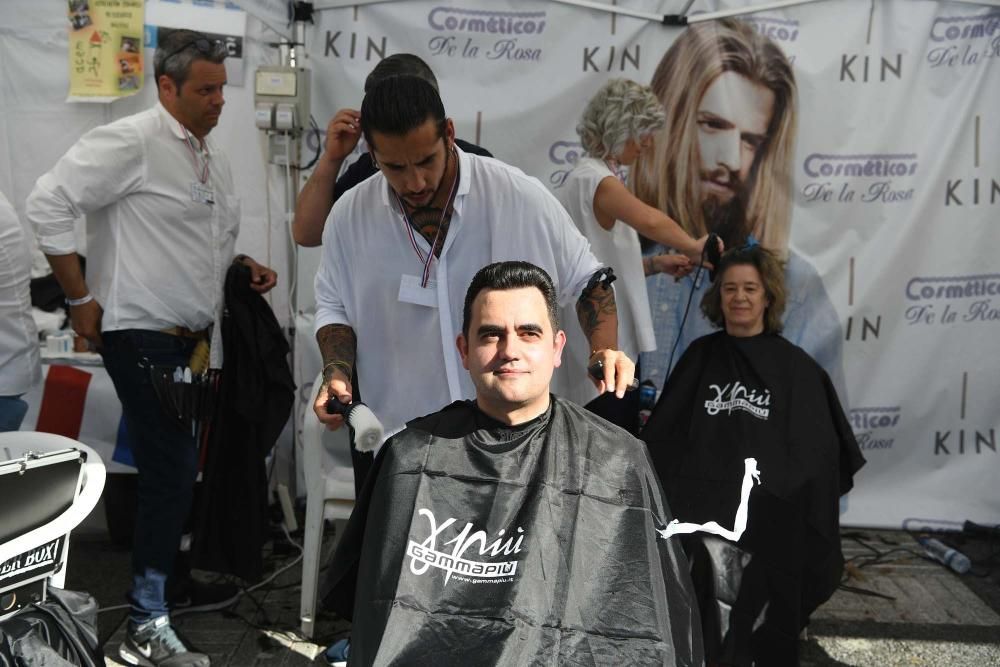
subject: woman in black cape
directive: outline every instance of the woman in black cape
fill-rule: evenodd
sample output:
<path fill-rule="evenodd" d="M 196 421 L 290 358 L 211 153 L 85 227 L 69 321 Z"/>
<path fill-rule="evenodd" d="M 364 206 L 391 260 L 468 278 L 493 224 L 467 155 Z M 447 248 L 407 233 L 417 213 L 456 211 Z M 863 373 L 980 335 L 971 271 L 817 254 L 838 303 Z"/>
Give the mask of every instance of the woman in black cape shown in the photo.
<path fill-rule="evenodd" d="M 726 252 L 716 268 L 718 277 L 702 300 L 702 311 L 721 330 L 692 342 L 673 371 L 641 436 L 645 440 L 674 516 L 681 522 L 699 524 L 711 522 L 740 532 L 736 521 L 747 458 L 755 458 L 760 480 L 750 492 L 746 527 L 735 543 L 701 531 L 681 537 L 689 557 L 701 611 L 708 665 L 798 665 L 798 638 L 813 611 L 834 593 L 844 568 L 839 535 L 839 497 L 853 486 L 853 474 L 865 463 L 828 375 L 808 354 L 779 335 L 785 300 L 782 263 L 770 252 L 755 244 Z"/>

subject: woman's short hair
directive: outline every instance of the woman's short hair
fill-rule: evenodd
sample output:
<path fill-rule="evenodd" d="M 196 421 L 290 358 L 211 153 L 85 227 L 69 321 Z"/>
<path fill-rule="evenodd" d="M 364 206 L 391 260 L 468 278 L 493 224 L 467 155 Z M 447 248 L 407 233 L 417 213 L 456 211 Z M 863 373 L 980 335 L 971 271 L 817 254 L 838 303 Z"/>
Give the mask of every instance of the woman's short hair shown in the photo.
<path fill-rule="evenodd" d="M 728 250 L 722 256 L 716 267 L 716 279 L 705 294 L 701 303 L 701 309 L 708 320 L 717 327 L 725 328 L 725 321 L 721 303 L 721 287 L 727 269 L 737 265 L 749 265 L 757 268 L 768 303 L 764 316 L 764 333 L 780 333 L 783 328 L 782 319 L 786 305 L 786 295 L 784 281 L 784 266 L 777 254 L 758 245 L 754 245 Z"/>
<path fill-rule="evenodd" d="M 576 130 L 587 154 L 600 159 L 618 157 L 622 152 L 628 139 L 638 141 L 645 135 L 657 131 L 664 125 L 666 118 L 662 105 L 649 87 L 627 79 L 611 79 L 592 97 L 584 110 Z"/>

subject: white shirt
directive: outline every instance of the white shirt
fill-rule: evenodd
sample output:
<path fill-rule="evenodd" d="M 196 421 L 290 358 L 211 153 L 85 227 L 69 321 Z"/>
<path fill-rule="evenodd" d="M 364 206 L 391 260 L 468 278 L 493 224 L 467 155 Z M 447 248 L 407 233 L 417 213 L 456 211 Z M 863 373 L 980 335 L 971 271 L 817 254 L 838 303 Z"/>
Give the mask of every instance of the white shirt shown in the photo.
<path fill-rule="evenodd" d="M 614 283 L 618 316 L 618 349 L 635 361 L 639 353 L 655 350 L 656 344 L 642 262 L 641 246 L 635 229 L 617 220 L 609 231 L 600 225 L 594 212 L 594 199 L 600 182 L 605 178 L 618 178 L 602 160 L 584 156 L 576 164 L 556 194 L 581 232 L 588 240 L 594 253 L 604 266 L 612 267 L 618 279 Z M 569 340 L 563 355 L 564 368 L 560 378 L 570 380 L 585 373 L 591 351 L 585 341 Z M 596 388 L 590 383 L 570 382 L 556 386 L 560 394 L 583 405 L 599 396 Z M 567 311 L 560 316 L 565 319 L 576 314 Z"/>
<path fill-rule="evenodd" d="M 459 151 L 460 179 L 449 229 L 440 257 L 432 261 L 429 287 L 419 287 L 422 265 L 412 247 L 405 222 L 381 172 L 348 191 L 334 206 L 324 230 L 321 262 L 316 279 L 316 330 L 331 324 L 351 325 L 358 339 L 357 366 L 362 398 L 382 421 L 387 436 L 401 429 L 408 420 L 434 412 L 454 400 L 473 398 L 476 391 L 456 349 L 456 336 L 461 332 L 464 297 L 475 272 L 494 261 L 525 260 L 544 268 L 553 280 L 561 307 L 575 303 L 590 277 L 601 266 L 563 209 L 539 181 L 500 161 Z M 575 320 L 561 324 L 569 337 L 585 337 Z M 431 245 L 414 232 L 415 241 L 425 254 Z"/>
<path fill-rule="evenodd" d="M 233 258 L 240 212 L 227 157 L 208 136 L 202 153 L 194 136 L 189 144 L 184 127 L 158 103 L 155 107 L 89 131 L 37 182 L 26 203 L 26 215 L 35 227 L 40 247 L 45 254 L 60 255 L 76 252 L 73 222 L 81 214 L 87 214 L 88 245 L 87 284 L 104 311 L 101 330 L 143 329 L 160 330 L 180 325 L 198 331 L 213 323 L 222 310 L 224 274 Z M 200 177 L 206 158 L 209 164 L 208 179 L 202 184 Z"/>
<path fill-rule="evenodd" d="M 36 327 L 31 313 L 30 282 L 31 257 L 29 245 L 15 211 L 4 195 L 0 192 L 0 396 L 16 396 L 28 392 L 40 379 L 39 343 Z"/>

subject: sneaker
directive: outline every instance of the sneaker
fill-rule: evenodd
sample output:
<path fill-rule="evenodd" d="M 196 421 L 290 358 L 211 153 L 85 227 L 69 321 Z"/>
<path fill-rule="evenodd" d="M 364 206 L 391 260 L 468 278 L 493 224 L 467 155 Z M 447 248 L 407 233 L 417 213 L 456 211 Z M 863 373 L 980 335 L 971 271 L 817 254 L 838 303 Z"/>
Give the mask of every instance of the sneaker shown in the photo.
<path fill-rule="evenodd" d="M 337 641 L 325 650 L 324 656 L 329 665 L 333 667 L 346 667 L 350 651 L 350 641 L 348 637 Z"/>
<path fill-rule="evenodd" d="M 119 646 L 119 655 L 127 664 L 145 667 L 210 667 L 210 661 L 207 655 L 190 651 L 179 638 L 170 623 L 169 616 L 162 616 L 133 628 L 130 622 L 125 641 Z"/>
<path fill-rule="evenodd" d="M 174 590 L 169 590 L 167 594 L 167 603 L 171 615 L 176 617 L 186 613 L 205 611 L 212 611 L 230 607 L 237 601 L 242 592 L 240 588 L 233 584 L 227 583 L 205 583 L 192 579 L 187 579 L 182 585 L 178 585 Z"/>

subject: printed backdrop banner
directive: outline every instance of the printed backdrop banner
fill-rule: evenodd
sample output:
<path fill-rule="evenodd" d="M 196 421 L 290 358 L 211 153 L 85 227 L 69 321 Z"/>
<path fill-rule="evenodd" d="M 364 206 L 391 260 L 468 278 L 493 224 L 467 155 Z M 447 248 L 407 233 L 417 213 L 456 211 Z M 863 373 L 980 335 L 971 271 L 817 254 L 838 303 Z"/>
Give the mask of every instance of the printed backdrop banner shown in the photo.
<path fill-rule="evenodd" d="M 1000 122 L 1000 10 L 995 6 L 920 0 L 830 0 L 742 16 L 743 23 L 770 41 L 794 74 L 794 113 L 772 105 L 766 116 L 794 120 L 790 158 L 753 161 L 751 172 L 772 179 L 776 201 L 754 225 L 767 244 L 782 248 L 780 220 L 790 219 L 788 250 L 804 299 L 790 333 L 843 380 L 844 401 L 868 461 L 846 503 L 845 524 L 898 527 L 909 519 L 1000 523 L 996 430 L 1000 429 L 1000 363 L 995 342 L 1000 321 Z M 306 33 L 307 66 L 312 70 L 312 112 L 322 129 L 338 108 L 360 106 L 364 78 L 380 58 L 409 51 L 426 59 L 438 76 L 444 101 L 459 134 L 556 189 L 581 152 L 574 128 L 584 103 L 612 76 L 651 82 L 666 53 L 696 31 L 543 0 L 408 0 L 320 11 Z M 22 217 L 24 201 L 36 181 L 86 130 L 153 105 L 156 85 L 109 105 L 67 105 L 67 15 L 35 0 L 9 0 L 7 31 L 0 31 L 0 156 L 0 186 Z M 255 129 L 252 87 L 234 87 L 244 79 L 230 72 L 225 111 L 213 135 L 230 157 L 243 214 L 237 249 L 278 269 L 280 286 L 268 295 L 281 322 L 297 324 L 296 366 L 300 387 L 312 382 L 320 366 L 309 326 L 318 249 L 302 250 L 288 263 L 289 238 L 281 169 L 266 166 L 264 135 Z M 148 25 L 189 27 L 155 19 L 158 5 L 210 10 L 220 19 L 193 25 L 218 35 L 247 36 L 241 47 L 247 69 L 278 61 L 271 43 L 290 35 L 285 0 L 246 0 L 238 4 L 201 0 L 170 3 L 145 2 Z M 651 303 L 659 318 L 658 352 L 665 355 L 679 329 L 671 303 L 689 293 L 673 289 Z M 616 0 L 620 8 L 655 13 L 679 12 L 682 0 Z M 656 151 L 696 173 L 709 151 L 683 154 L 659 137 Z M 692 78 L 668 84 L 659 95 L 698 90 L 699 104 L 711 82 Z M 750 7 L 750 0 L 694 1 L 694 13 Z M 698 332 L 696 312 L 680 332 L 681 343 Z M 773 155 L 770 137 L 746 155 Z M 310 133 L 305 152 L 321 147 Z M 101 422 L 111 428 L 119 419 L 109 413 Z"/>
<path fill-rule="evenodd" d="M 916 0 L 871 2 L 832 1 L 743 15 L 741 21 L 778 48 L 794 74 L 795 113 L 772 108 L 770 117 L 792 118 L 793 150 L 768 173 L 761 158 L 753 167 L 757 183 L 773 177 L 782 191 L 751 229 L 769 245 L 784 251 L 779 221 L 790 218 L 789 287 L 808 295 L 785 334 L 819 359 L 835 379 L 868 462 L 845 504 L 845 524 L 898 527 L 909 520 L 1000 522 L 1000 497 L 993 482 L 1000 471 L 996 437 L 1000 422 L 1000 362 L 995 341 L 1000 320 L 1000 267 L 994 250 L 1000 246 L 1000 126 L 993 115 L 1000 102 L 1000 11 L 995 7 Z M 581 153 L 574 126 L 586 101 L 610 77 L 627 77 L 647 84 L 681 35 L 706 27 L 677 28 L 547 1 L 471 1 L 460 3 L 408 1 L 321 11 L 307 35 L 314 115 L 322 127 L 339 107 L 359 108 L 364 78 L 381 57 L 402 51 L 418 54 L 435 70 L 448 114 L 455 118 L 458 136 L 482 146 L 556 189 Z M 690 63 L 691 78 L 671 80 L 659 96 L 676 102 L 678 88 L 706 91 Z M 617 7 L 659 13 L 677 11 L 683 3 L 618 0 Z M 302 260 L 300 306 L 308 300 L 315 255 Z M 750 6 L 748 2 L 694 2 L 693 13 Z M 679 322 L 657 330 L 659 354 L 667 355 Z M 661 136 L 656 146 L 672 160 L 685 159 Z M 759 151 L 762 155 L 777 142 L 773 131 Z M 684 328 L 697 332 L 694 312 Z M 259 2 L 259 12 L 273 11 L 272 3 Z M 653 310 L 673 307 L 654 299 Z"/>
<path fill-rule="evenodd" d="M 141 89 L 143 80 L 142 40 L 143 0 L 68 0 L 70 87 L 68 101 L 107 102 L 136 92 Z"/>

